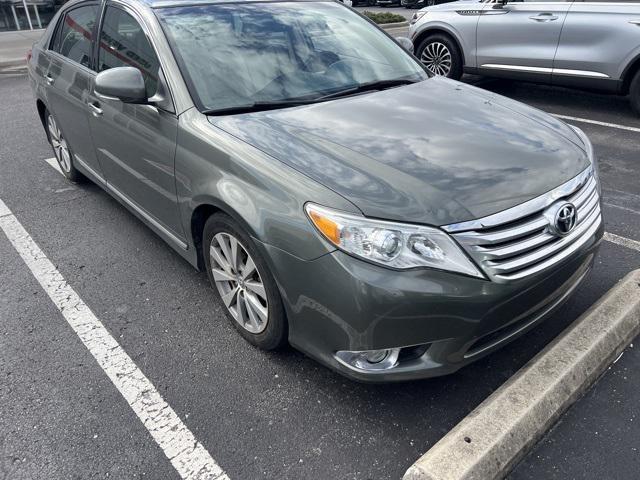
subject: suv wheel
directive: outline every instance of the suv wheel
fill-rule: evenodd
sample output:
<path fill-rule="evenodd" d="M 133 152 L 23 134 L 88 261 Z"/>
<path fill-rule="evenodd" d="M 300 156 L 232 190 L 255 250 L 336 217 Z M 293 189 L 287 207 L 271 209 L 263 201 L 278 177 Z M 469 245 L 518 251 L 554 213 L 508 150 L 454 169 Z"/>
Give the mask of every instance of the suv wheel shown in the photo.
<path fill-rule="evenodd" d="M 458 80 L 462 75 L 462 57 L 456 44 L 450 37 L 442 34 L 435 34 L 427 37 L 419 46 L 416 54 L 427 70 L 434 74 Z"/>
<path fill-rule="evenodd" d="M 224 214 L 214 214 L 206 222 L 203 234 L 203 253 L 209 279 L 215 291 L 220 305 L 233 325 L 246 340 L 259 347 L 268 350 L 283 346 L 287 340 L 287 325 L 281 298 L 275 281 L 262 257 L 249 236 L 232 218 Z"/>
<path fill-rule="evenodd" d="M 629 91 L 629 96 L 631 105 L 636 114 L 640 116 L 640 69 L 635 75 L 630 84 Z"/>
<path fill-rule="evenodd" d="M 60 168 L 66 178 L 73 182 L 80 182 L 86 178 L 73 166 L 73 153 L 57 122 L 51 113 L 46 109 L 44 113 L 47 137 L 51 145 Z"/>

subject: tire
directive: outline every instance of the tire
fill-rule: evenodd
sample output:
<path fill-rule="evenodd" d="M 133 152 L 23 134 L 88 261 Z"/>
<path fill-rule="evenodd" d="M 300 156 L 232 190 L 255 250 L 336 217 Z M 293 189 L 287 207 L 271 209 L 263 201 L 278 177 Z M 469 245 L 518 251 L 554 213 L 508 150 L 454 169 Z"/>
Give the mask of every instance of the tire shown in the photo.
<path fill-rule="evenodd" d="M 640 69 L 634 76 L 630 84 L 629 89 L 629 99 L 632 107 L 636 114 L 640 116 Z"/>
<path fill-rule="evenodd" d="M 60 126 L 53 115 L 45 108 L 44 115 L 44 122 L 47 138 L 52 148 L 60 169 L 65 177 L 69 180 L 75 183 L 80 183 L 86 181 L 86 177 L 76 169 L 73 163 L 73 154 L 71 148 L 67 142 Z"/>
<path fill-rule="evenodd" d="M 229 320 L 241 335 L 250 343 L 264 350 L 273 350 L 286 345 L 288 336 L 288 328 L 281 297 L 276 283 L 264 259 L 249 236 L 235 220 L 223 213 L 216 213 L 207 220 L 204 227 L 202 249 L 208 276 L 218 302 Z M 255 268 L 245 274 L 244 269 L 250 264 L 250 258 Z M 238 242 L 235 248 L 236 254 L 234 263 L 232 254 L 234 240 Z"/>
<path fill-rule="evenodd" d="M 463 72 L 463 63 L 462 56 L 458 47 L 454 41 L 447 34 L 436 33 L 425 38 L 420 44 L 416 52 L 416 55 L 429 71 L 434 74 L 457 80 L 461 79 Z"/>

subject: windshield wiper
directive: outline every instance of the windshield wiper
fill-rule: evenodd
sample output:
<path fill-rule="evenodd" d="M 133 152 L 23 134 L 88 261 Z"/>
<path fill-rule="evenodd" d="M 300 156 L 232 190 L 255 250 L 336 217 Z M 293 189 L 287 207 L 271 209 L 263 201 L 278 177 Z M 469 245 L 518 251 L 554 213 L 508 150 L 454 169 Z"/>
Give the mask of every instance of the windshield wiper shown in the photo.
<path fill-rule="evenodd" d="M 383 80 L 366 83 L 316 98 L 316 101 L 320 101 L 335 98 L 351 95 L 368 91 L 382 90 L 399 86 L 417 83 L 415 80 L 403 79 L 396 79 L 392 80 Z"/>
<path fill-rule="evenodd" d="M 314 99 L 297 100 L 267 101 L 259 101 L 251 104 L 215 109 L 205 110 L 201 112 L 206 115 L 227 115 L 256 112 L 305 105 L 315 103 L 316 99 Z"/>
<path fill-rule="evenodd" d="M 416 80 L 400 79 L 384 80 L 366 83 L 328 94 L 317 97 L 309 97 L 277 101 L 259 101 L 249 104 L 224 108 L 203 110 L 202 113 L 206 115 L 229 115 L 271 110 L 298 106 L 307 105 L 320 102 L 327 100 L 356 94 L 368 91 L 381 90 L 394 87 L 416 83 Z"/>

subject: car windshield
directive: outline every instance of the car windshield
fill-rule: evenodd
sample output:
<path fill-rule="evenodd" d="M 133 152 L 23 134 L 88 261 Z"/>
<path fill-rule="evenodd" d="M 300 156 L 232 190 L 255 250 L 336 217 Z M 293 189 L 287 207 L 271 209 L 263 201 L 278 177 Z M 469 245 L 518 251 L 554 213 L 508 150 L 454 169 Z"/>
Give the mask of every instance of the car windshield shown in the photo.
<path fill-rule="evenodd" d="M 290 104 L 319 101 L 368 90 L 387 88 L 428 78 L 428 74 L 405 50 L 349 8 L 335 2 L 259 2 L 255 3 L 224 3 L 161 8 L 156 11 L 187 81 L 192 96 L 201 111 L 212 114 L 258 110 Z"/>

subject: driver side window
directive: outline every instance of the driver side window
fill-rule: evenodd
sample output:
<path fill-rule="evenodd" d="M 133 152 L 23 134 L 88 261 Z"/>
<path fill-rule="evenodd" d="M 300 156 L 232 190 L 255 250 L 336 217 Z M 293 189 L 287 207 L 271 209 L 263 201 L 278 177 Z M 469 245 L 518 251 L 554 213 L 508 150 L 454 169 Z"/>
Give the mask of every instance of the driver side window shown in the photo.
<path fill-rule="evenodd" d="M 126 66 L 132 66 L 141 71 L 144 79 L 148 98 L 156 93 L 158 85 L 159 62 L 154 50 L 141 26 L 130 14 L 118 8 L 109 6 L 106 11 L 99 41 L 98 72 L 112 68 Z"/>

